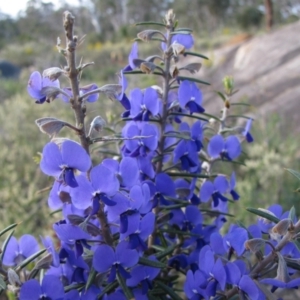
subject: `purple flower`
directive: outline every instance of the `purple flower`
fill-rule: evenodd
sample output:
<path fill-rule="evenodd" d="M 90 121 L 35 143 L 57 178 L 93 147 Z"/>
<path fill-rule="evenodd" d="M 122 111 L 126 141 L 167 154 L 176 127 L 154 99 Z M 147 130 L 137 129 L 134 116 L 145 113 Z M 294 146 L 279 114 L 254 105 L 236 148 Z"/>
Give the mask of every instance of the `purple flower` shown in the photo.
<path fill-rule="evenodd" d="M 48 207 L 49 205 L 50 209 L 55 210 L 62 208 L 64 203 L 71 203 L 71 199 L 70 194 L 71 187 L 69 186 L 62 185 L 61 182 L 57 181 L 55 181 L 50 192 L 48 200 Z"/>
<path fill-rule="evenodd" d="M 57 97 L 60 92 L 60 84 L 58 80 L 58 79 L 52 81 L 47 77 L 42 77 L 42 76 L 38 71 L 34 71 L 30 76 L 27 87 L 27 90 L 29 94 L 32 98 L 36 99 L 36 103 L 41 104 L 45 102 L 45 101 L 49 102 Z"/>
<path fill-rule="evenodd" d="M 113 171 L 118 178 L 120 182 L 121 186 L 125 187 L 130 188 L 138 182 L 139 174 L 139 170 L 138 165 L 136 159 L 129 157 L 123 157 L 119 164 L 118 160 L 110 159 L 105 159 L 102 161 L 102 165 Z"/>
<path fill-rule="evenodd" d="M 119 94 L 118 99 L 122 105 L 125 109 L 126 110 L 122 115 L 123 118 L 125 118 L 129 116 L 130 114 L 130 109 L 131 107 L 130 102 L 125 93 L 125 91 L 127 88 L 128 84 L 125 76 L 123 72 L 123 70 L 121 70 L 119 74 L 119 83 L 122 87 L 121 93 Z"/>
<path fill-rule="evenodd" d="M 41 299 L 58 300 L 63 300 L 64 298 L 64 289 L 62 284 L 60 280 L 56 277 L 52 275 L 46 275 L 43 279 L 41 286 L 38 281 L 34 279 L 32 279 L 24 283 L 21 288 L 20 293 L 20 300 L 37 300 Z"/>
<path fill-rule="evenodd" d="M 91 161 L 89 156 L 85 150 L 79 144 L 71 140 L 67 140 L 62 143 L 60 147 L 56 144 L 52 142 L 48 143 L 44 148 L 42 158 L 40 165 L 42 171 L 49 176 L 53 176 L 64 184 L 68 185 L 73 188 L 78 186 L 75 176 L 74 172 L 78 170 L 82 172 L 87 172 L 91 165 Z"/>
<path fill-rule="evenodd" d="M 201 106 L 202 102 L 202 93 L 201 91 L 194 82 L 191 82 L 187 80 L 183 80 L 180 84 L 178 91 L 178 98 L 180 106 L 183 109 L 188 109 L 190 112 L 190 114 L 197 113 L 202 113 L 206 110 Z"/>
<path fill-rule="evenodd" d="M 219 283 L 221 290 L 225 290 L 226 280 L 226 273 L 222 262 L 220 258 L 218 258 L 215 262 L 214 255 L 214 254 L 208 245 L 205 245 L 201 250 L 199 254 L 199 263 L 198 263 L 200 271 L 202 271 L 206 278 L 207 282 L 206 291 L 208 296 L 214 296 L 216 292 L 217 286 Z"/>
<path fill-rule="evenodd" d="M 200 200 L 199 198 L 194 192 L 197 180 L 197 178 L 193 178 L 190 183 L 183 179 L 178 179 L 174 182 L 177 196 L 178 196 L 178 198 L 187 200 L 191 202 L 191 204 L 196 205 L 200 204 Z"/>
<path fill-rule="evenodd" d="M 150 115 L 155 116 L 158 114 L 159 110 L 159 103 L 158 96 L 156 90 L 150 87 L 146 89 L 145 89 L 144 93 L 139 89 L 137 88 L 131 91 L 130 98 L 131 109 L 130 110 L 130 116 L 136 121 L 149 121 L 149 117 Z"/>
<path fill-rule="evenodd" d="M 55 250 L 54 245 L 52 240 L 49 236 L 45 237 L 46 238 L 41 237 L 42 242 L 44 246 L 48 251 L 51 255 L 52 259 L 52 261 L 51 265 L 55 267 L 58 267 L 59 265 L 59 258 L 58 254 Z"/>
<path fill-rule="evenodd" d="M 205 181 L 202 185 L 200 191 L 200 200 L 204 202 L 207 202 L 210 198 L 211 197 L 213 198 L 213 202 L 215 207 L 219 205 L 219 200 L 224 201 L 224 202 L 229 200 L 222 194 L 227 193 L 227 192 L 229 188 L 228 182 L 225 176 L 220 175 L 215 178 L 213 183 L 210 181 Z"/>
<path fill-rule="evenodd" d="M 127 156 L 135 157 L 140 156 L 147 156 L 147 153 L 151 151 L 155 151 L 157 147 L 158 139 L 158 134 L 156 125 L 149 124 L 144 122 L 140 124 L 134 122 L 130 122 L 127 126 L 123 128 L 122 135 L 126 138 L 132 138 L 140 136 L 144 136 L 145 138 L 136 139 L 132 139 L 126 140 L 123 149 L 123 153 Z"/>
<path fill-rule="evenodd" d="M 140 283 L 142 287 L 142 295 L 147 294 L 148 290 L 153 288 L 152 280 L 156 278 L 160 272 L 160 270 L 161 269 L 148 266 L 137 265 L 132 269 L 131 274 L 131 278 L 127 279 L 126 284 L 130 287 L 135 287 Z M 153 261 L 157 261 L 157 260 L 154 255 L 147 258 Z"/>
<path fill-rule="evenodd" d="M 155 217 L 155 215 L 151 212 L 147 214 L 141 219 L 139 214 L 133 214 L 128 216 L 128 223 L 127 230 L 125 233 L 121 234 L 121 238 L 122 240 L 128 237 L 129 242 L 127 246 L 131 249 L 136 249 L 140 251 L 143 251 L 147 249 L 147 244 L 146 246 L 145 241 L 152 233 L 154 229 Z"/>
<path fill-rule="evenodd" d="M 220 158 L 225 159 L 225 158 L 230 161 L 236 158 L 240 155 L 241 151 L 241 146 L 239 141 L 237 137 L 232 135 L 228 136 L 225 140 L 221 135 L 214 135 L 210 140 L 207 149 L 208 153 L 212 159 Z"/>
<path fill-rule="evenodd" d="M 111 247 L 107 245 L 102 245 L 98 246 L 94 253 L 93 260 L 93 266 L 95 270 L 101 273 L 106 272 L 110 270 L 110 274 L 107 282 L 112 282 L 116 276 L 116 272 L 119 272 L 121 276 L 127 279 L 131 277 L 128 271 L 125 270 L 125 268 L 129 268 L 135 266 L 139 260 L 139 256 L 137 250 L 128 249 L 128 243 L 124 241 L 118 244 L 115 250 Z"/>
<path fill-rule="evenodd" d="M 236 261 L 234 262 L 228 262 L 225 266 L 226 274 L 228 283 L 238 287 L 239 289 L 248 295 L 249 299 L 258 300 L 260 295 L 259 289 L 251 278 L 251 277 L 245 274 L 246 267 L 243 261 Z"/>
<path fill-rule="evenodd" d="M 83 96 L 85 93 L 90 92 L 97 89 L 99 87 L 94 83 L 80 88 L 79 91 L 80 96 Z M 71 88 L 65 88 L 62 90 L 66 93 L 62 95 L 62 100 L 67 103 L 69 103 L 70 98 L 72 98 L 73 97 L 72 90 Z M 99 97 L 99 93 L 94 93 L 85 98 L 86 101 L 91 103 L 97 101 Z"/>
<path fill-rule="evenodd" d="M 247 230 L 236 225 L 231 225 L 229 230 L 227 234 L 223 237 L 224 243 L 228 248 L 228 246 L 233 249 L 234 249 L 237 255 L 237 256 L 241 256 L 245 250 L 245 245 L 244 247 L 245 242 L 249 239 Z"/>
<path fill-rule="evenodd" d="M 39 247 L 38 243 L 32 235 L 26 234 L 20 238 L 18 243 L 16 238 L 12 236 L 9 241 L 6 248 L 3 259 L 3 264 L 7 266 L 15 266 L 38 251 L 39 251 Z"/>
<path fill-rule="evenodd" d="M 136 67 L 133 61 L 134 61 L 134 59 L 138 58 L 138 44 L 136 41 L 132 46 L 131 51 L 128 58 L 129 65 L 128 65 L 122 70 L 125 71 L 130 71 L 136 68 Z"/>
<path fill-rule="evenodd" d="M 77 226 L 71 224 L 67 224 L 63 221 L 54 223 L 53 228 L 56 233 L 58 237 L 61 241 L 74 246 L 75 250 L 75 254 L 77 258 L 83 254 L 83 248 L 91 249 L 90 248 L 90 246 L 85 241 L 91 239 L 91 236 L 81 228 Z"/>
<path fill-rule="evenodd" d="M 202 298 L 208 299 L 208 297 L 205 290 L 205 285 L 206 279 L 204 275 L 201 271 L 197 270 L 196 270 L 194 274 L 190 269 L 187 273 L 186 280 L 184 284 L 184 292 L 188 299 L 197 300 L 204 299 Z"/>
<path fill-rule="evenodd" d="M 241 197 L 239 195 L 234 189 L 236 185 L 236 179 L 234 171 L 231 175 L 229 183 L 229 187 L 230 191 L 229 191 L 233 199 L 233 200 L 237 200 Z"/>
<path fill-rule="evenodd" d="M 189 49 L 193 47 L 194 43 L 194 40 L 192 35 L 190 34 L 177 34 L 172 36 L 171 43 L 177 43 L 182 45 L 186 48 L 184 49 Z M 166 50 L 166 45 L 163 41 L 163 43 L 161 43 L 161 46 L 164 51 Z"/>
<path fill-rule="evenodd" d="M 186 48 L 184 49 L 189 49 L 193 47 L 194 43 L 194 40 L 192 35 L 190 34 L 175 34 L 177 35 L 173 35 L 172 39 L 172 43 L 178 43 L 184 46 Z"/>
<path fill-rule="evenodd" d="M 198 169 L 200 160 L 199 161 L 198 152 L 202 149 L 202 144 L 203 134 L 202 125 L 200 121 L 198 121 L 193 124 L 191 131 L 188 123 L 181 123 L 179 129 L 180 133 L 186 136 L 186 138 L 182 138 L 179 142 L 174 150 L 174 164 L 179 160 L 181 161 L 181 168 L 184 170 L 190 171 L 188 170 L 194 171 L 194 169 Z M 187 138 L 190 137 L 190 139 Z"/>
<path fill-rule="evenodd" d="M 250 132 L 253 119 L 248 119 L 247 123 L 246 124 L 245 128 L 242 133 L 243 135 L 244 136 L 245 136 L 247 142 L 250 143 L 254 141 L 254 140 Z"/>
<path fill-rule="evenodd" d="M 92 206 L 93 210 L 92 214 L 98 213 L 100 202 L 101 200 L 104 204 L 112 206 L 117 204 L 109 198 L 118 191 L 120 185 L 118 180 L 114 173 L 109 169 L 100 163 L 99 165 L 91 169 L 90 174 L 90 182 L 85 175 L 78 176 L 77 180 L 78 180 L 79 185 L 76 189 L 72 189 L 71 194 L 72 198 L 72 202 L 74 206 L 80 209 L 85 209 L 90 206 Z"/>

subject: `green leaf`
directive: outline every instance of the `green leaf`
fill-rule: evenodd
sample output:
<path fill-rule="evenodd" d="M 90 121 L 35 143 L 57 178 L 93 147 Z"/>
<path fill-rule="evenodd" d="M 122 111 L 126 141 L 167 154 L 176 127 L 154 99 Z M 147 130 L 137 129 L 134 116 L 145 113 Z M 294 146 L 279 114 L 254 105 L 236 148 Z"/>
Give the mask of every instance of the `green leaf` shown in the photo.
<path fill-rule="evenodd" d="M 217 117 L 213 115 L 206 113 L 201 113 L 201 114 L 210 118 L 212 118 L 220 122 L 222 121 Z"/>
<path fill-rule="evenodd" d="M 192 114 L 181 113 L 177 112 L 173 112 L 168 115 L 171 115 L 181 116 L 185 117 L 192 118 L 200 120 L 207 122 L 208 122 L 208 119 L 201 117 L 198 116 L 194 114 L 190 115 Z"/>
<path fill-rule="evenodd" d="M 156 281 L 157 285 L 165 291 L 167 295 L 168 294 L 171 298 L 171 299 L 176 300 L 182 300 L 182 299 L 179 295 L 175 293 L 173 289 L 163 283 L 159 281 Z"/>
<path fill-rule="evenodd" d="M 213 178 L 217 176 L 217 174 L 208 175 L 200 174 L 196 174 L 181 172 L 167 172 L 168 175 L 175 177 L 180 177 L 197 178 Z"/>
<path fill-rule="evenodd" d="M 289 212 L 288 218 L 293 222 L 295 220 L 296 214 L 295 208 L 293 205 Z"/>
<path fill-rule="evenodd" d="M 119 272 L 117 272 L 117 279 L 122 289 L 127 300 L 133 300 L 134 298 L 134 296 L 131 290 L 127 285 L 125 280 Z"/>
<path fill-rule="evenodd" d="M 189 232 L 178 230 L 171 228 L 164 228 L 160 229 L 162 231 L 160 232 L 164 232 L 176 234 L 181 236 L 183 235 L 187 236 L 191 236 L 200 237 L 200 235 L 198 234 L 196 234 Z"/>
<path fill-rule="evenodd" d="M 139 70 L 134 70 L 132 71 L 124 71 L 123 74 L 133 75 L 137 74 L 150 75 L 148 74 L 147 74 Z M 153 74 L 163 76 L 165 75 L 160 72 L 152 72 L 154 73 L 150 73 Z"/>
<path fill-rule="evenodd" d="M 101 293 L 98 295 L 97 299 L 101 299 L 106 293 L 109 293 L 116 289 L 119 285 L 118 281 L 116 280 L 112 282 L 107 285 L 103 288 Z"/>
<path fill-rule="evenodd" d="M 199 79 L 191 77 L 181 76 L 177 76 L 177 79 L 180 80 L 188 80 L 194 82 L 200 83 L 202 84 L 209 85 L 211 84 L 205 81 L 203 81 Z M 126 74 L 126 72 L 123 73 Z"/>
<path fill-rule="evenodd" d="M 252 107 L 252 105 L 247 103 L 238 102 L 236 103 L 230 103 L 231 106 L 240 106 L 238 105 L 242 106 L 245 106 Z"/>
<path fill-rule="evenodd" d="M 0 289 L 4 290 L 8 287 L 7 286 L 2 275 L 0 275 Z"/>
<path fill-rule="evenodd" d="M 221 92 L 219 91 L 218 91 L 215 91 L 225 103 L 226 99 L 225 95 Z"/>
<path fill-rule="evenodd" d="M 91 272 L 90 270 L 89 275 L 85 286 L 85 290 L 88 290 L 93 283 L 95 278 L 96 278 L 97 273 L 96 271 L 92 266 Z"/>
<path fill-rule="evenodd" d="M 300 180 L 300 173 L 292 169 L 284 169 L 287 171 L 298 179 Z"/>
<path fill-rule="evenodd" d="M 175 244 L 171 246 L 170 246 L 163 251 L 155 254 L 156 258 L 159 260 L 160 260 L 165 257 L 172 253 L 178 246 L 179 245 Z"/>
<path fill-rule="evenodd" d="M 5 253 L 6 249 L 10 239 L 14 233 L 14 230 L 12 230 L 5 240 L 2 246 L 2 252 L 0 258 L 1 263 L 3 261 L 3 257 Z"/>
<path fill-rule="evenodd" d="M 189 35 L 191 34 L 191 31 L 185 30 L 179 29 L 181 30 L 177 30 L 170 33 L 170 35 L 182 34 Z"/>
<path fill-rule="evenodd" d="M 83 287 L 84 289 L 84 284 L 80 283 L 76 284 L 72 284 L 68 286 L 65 286 L 64 289 L 65 292 L 68 292 L 75 289 L 78 290 L 82 290 Z"/>
<path fill-rule="evenodd" d="M 53 215 L 62 211 L 62 209 L 59 209 L 55 210 L 49 213 L 50 216 L 54 216 Z"/>
<path fill-rule="evenodd" d="M 133 24 L 136 26 L 140 26 L 147 25 L 145 26 L 151 25 L 155 25 L 159 26 L 166 27 L 166 24 L 158 22 L 154 22 L 150 21 L 151 22 L 140 22 Z"/>
<path fill-rule="evenodd" d="M 209 58 L 201 54 L 195 52 L 186 51 L 184 52 L 184 56 L 185 56 L 189 55 L 203 58 L 207 60 L 209 60 Z"/>
<path fill-rule="evenodd" d="M 193 30 L 189 28 L 177 28 L 176 31 L 186 31 L 193 32 Z"/>
<path fill-rule="evenodd" d="M 151 260 L 145 257 L 142 257 L 142 255 L 139 259 L 138 263 L 142 265 L 149 266 L 156 268 L 165 268 L 168 266 L 158 261 Z"/>
<path fill-rule="evenodd" d="M 16 227 L 17 226 L 19 225 L 17 223 L 13 223 L 15 224 L 12 224 L 7 227 L 0 232 L 0 236 L 1 236 L 7 232 L 8 231 Z"/>
<path fill-rule="evenodd" d="M 253 119 L 253 118 L 248 116 L 242 115 L 228 115 L 227 118 L 242 118 L 249 119 Z"/>
<path fill-rule="evenodd" d="M 48 249 L 43 249 L 39 251 L 30 256 L 23 261 L 15 267 L 15 271 L 17 272 L 24 268 L 25 267 L 30 263 L 33 261 L 45 252 Z"/>
<path fill-rule="evenodd" d="M 210 214 L 219 216 L 220 215 L 225 215 L 231 217 L 235 217 L 234 215 L 227 213 L 219 211 L 212 210 L 206 209 L 202 209 L 201 207 L 200 211 L 202 212 L 206 212 Z"/>
<path fill-rule="evenodd" d="M 262 210 L 253 208 L 246 208 L 246 210 L 261 217 L 262 217 L 275 223 L 277 223 L 281 220 L 276 217 Z"/>

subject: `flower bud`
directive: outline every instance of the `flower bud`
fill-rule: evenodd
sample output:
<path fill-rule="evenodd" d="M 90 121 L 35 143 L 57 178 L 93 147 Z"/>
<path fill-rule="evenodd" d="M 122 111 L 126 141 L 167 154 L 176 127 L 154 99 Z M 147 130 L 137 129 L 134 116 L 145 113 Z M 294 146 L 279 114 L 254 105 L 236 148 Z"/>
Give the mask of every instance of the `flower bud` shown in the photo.
<path fill-rule="evenodd" d="M 42 75 L 44 78 L 47 77 L 52 81 L 54 81 L 60 77 L 60 75 L 62 75 L 65 71 L 57 67 L 51 67 L 53 68 L 49 68 L 45 70 L 44 70 Z"/>
<path fill-rule="evenodd" d="M 292 221 L 288 218 L 287 218 L 278 222 L 272 229 L 272 233 L 278 234 L 282 236 L 282 235 L 286 234 L 290 227 L 292 223 Z"/>
<path fill-rule="evenodd" d="M 172 9 L 168 10 L 168 11 L 165 16 L 166 23 L 169 25 L 172 23 L 174 23 L 176 15 L 175 17 L 175 15 Z"/>
<path fill-rule="evenodd" d="M 47 117 L 46 118 L 42 118 L 38 119 L 35 121 L 41 132 L 42 132 L 49 135 L 49 137 L 51 137 L 56 136 L 65 125 L 65 122 L 62 121 L 55 118 Z"/>
<path fill-rule="evenodd" d="M 223 83 L 224 89 L 226 93 L 226 94 L 230 95 L 232 92 L 234 88 L 234 81 L 233 76 L 225 76 L 223 80 Z"/>
<path fill-rule="evenodd" d="M 13 286 L 21 286 L 22 284 L 18 275 L 14 269 L 10 268 L 9 268 L 7 272 L 8 279 L 9 283 Z"/>
<path fill-rule="evenodd" d="M 90 135 L 92 132 L 94 130 L 98 132 L 101 132 L 103 128 L 106 124 L 105 120 L 100 116 L 98 116 L 94 118 L 90 125 L 90 128 L 88 136 L 90 136 Z"/>
<path fill-rule="evenodd" d="M 250 250 L 253 253 L 255 253 L 259 251 L 265 244 L 265 240 L 264 239 L 256 238 L 255 238 L 247 240 L 244 244 L 244 246 L 246 250 Z"/>

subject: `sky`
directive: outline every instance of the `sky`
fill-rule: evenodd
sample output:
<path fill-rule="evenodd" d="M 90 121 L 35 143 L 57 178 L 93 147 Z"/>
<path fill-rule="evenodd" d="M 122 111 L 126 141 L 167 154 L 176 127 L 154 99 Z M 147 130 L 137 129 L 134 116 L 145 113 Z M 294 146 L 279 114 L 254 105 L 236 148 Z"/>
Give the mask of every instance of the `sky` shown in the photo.
<path fill-rule="evenodd" d="M 27 2 L 29 1 L 25 0 L 0 0 L 0 12 L 3 13 L 10 15 L 11 17 L 15 17 L 18 15 L 19 11 L 23 10 L 23 12 L 26 8 Z M 51 2 L 57 7 L 59 7 L 61 2 L 64 2 L 68 3 L 72 5 L 78 5 L 79 1 L 77 0 L 46 0 L 42 2 L 44 2 L 48 3 Z"/>

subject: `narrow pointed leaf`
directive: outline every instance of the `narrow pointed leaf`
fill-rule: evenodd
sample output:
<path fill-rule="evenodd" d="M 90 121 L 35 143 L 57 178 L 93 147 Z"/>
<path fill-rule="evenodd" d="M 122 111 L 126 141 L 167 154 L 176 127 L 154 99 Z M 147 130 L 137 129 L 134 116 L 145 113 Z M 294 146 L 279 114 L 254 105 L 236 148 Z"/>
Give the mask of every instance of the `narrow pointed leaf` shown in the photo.
<path fill-rule="evenodd" d="M 90 271 L 85 287 L 85 290 L 88 290 L 91 286 L 92 285 L 94 280 L 96 277 L 97 273 L 95 269 L 93 267 Z"/>
<path fill-rule="evenodd" d="M 156 253 L 155 255 L 158 260 L 160 260 L 165 257 L 172 253 L 172 252 L 179 246 L 175 244 L 175 245 L 170 246 L 166 249 L 163 251 L 159 253 Z"/>
<path fill-rule="evenodd" d="M 112 282 L 105 286 L 105 288 L 103 288 L 101 293 L 98 295 L 97 299 L 101 299 L 106 293 L 109 293 L 116 289 L 119 285 L 118 281 L 116 280 Z"/>
<path fill-rule="evenodd" d="M 298 179 L 300 180 L 300 173 L 292 169 L 284 169 L 287 171 Z"/>
<path fill-rule="evenodd" d="M 199 83 L 207 85 L 209 85 L 211 84 L 205 81 L 203 81 L 199 79 L 191 77 L 181 76 L 177 76 L 177 79 L 180 80 L 186 80 Z"/>
<path fill-rule="evenodd" d="M 146 25 L 146 26 L 149 25 L 155 25 L 159 26 L 166 27 L 166 24 L 158 22 L 139 22 L 134 24 L 136 25 L 134 26 L 139 26 L 143 25 L 141 26 Z"/>
<path fill-rule="evenodd" d="M 1 289 L 4 290 L 8 287 L 7 286 L 3 278 L 3 276 L 0 276 L 0 291 Z"/>
<path fill-rule="evenodd" d="M 163 283 L 159 281 L 157 281 L 157 285 L 165 291 L 167 295 L 168 294 L 171 298 L 171 299 L 176 300 L 180 300 L 182 299 L 179 295 L 175 293 L 173 289 Z"/>
<path fill-rule="evenodd" d="M 2 252 L 0 258 L 1 263 L 3 260 L 4 255 L 8 244 L 10 240 L 10 239 L 14 233 L 14 230 L 12 230 L 5 240 L 2 246 Z"/>
<path fill-rule="evenodd" d="M 245 106 L 252 107 L 252 105 L 247 103 L 238 102 L 236 103 L 232 103 L 229 105 L 234 106 L 240 106 L 238 105 L 242 106 Z"/>
<path fill-rule="evenodd" d="M 207 122 L 208 122 L 208 119 L 201 117 L 198 116 L 194 114 L 192 115 L 184 113 L 174 112 L 173 112 L 168 115 L 174 115 L 181 116 L 185 117 L 192 118 L 200 120 Z"/>
<path fill-rule="evenodd" d="M 133 300 L 134 298 L 134 296 L 131 290 L 127 285 L 125 280 L 118 271 L 117 273 L 117 279 L 122 289 L 127 300 Z"/>
<path fill-rule="evenodd" d="M 194 31 L 190 28 L 177 28 L 176 31 L 185 31 L 192 32 Z"/>
<path fill-rule="evenodd" d="M 269 220 L 275 223 L 278 223 L 280 220 L 276 217 L 261 210 L 253 208 L 246 208 L 246 210 L 254 214 Z"/>
<path fill-rule="evenodd" d="M 253 119 L 253 118 L 248 116 L 242 115 L 228 115 L 227 118 L 242 118 L 249 119 Z"/>
<path fill-rule="evenodd" d="M 44 253 L 47 249 L 43 249 L 30 256 L 15 267 L 16 272 L 20 271 L 22 269 L 32 262 L 33 261 Z"/>
<path fill-rule="evenodd" d="M 143 75 L 147 74 L 139 70 L 134 70 L 132 71 L 124 71 L 123 74 L 131 75 L 132 74 L 145 74 Z M 153 72 L 152 74 L 163 76 L 165 75 L 160 72 Z"/>
<path fill-rule="evenodd" d="M 288 218 L 293 222 L 295 220 L 296 214 L 295 208 L 293 205 L 289 212 Z"/>
<path fill-rule="evenodd" d="M 208 175 L 200 174 L 187 173 L 181 172 L 167 172 L 168 175 L 175 177 L 181 177 L 198 178 L 213 178 L 217 176 L 217 174 Z"/>
<path fill-rule="evenodd" d="M 195 52 L 185 51 L 184 55 L 187 56 L 185 55 L 189 55 L 203 58 L 207 60 L 209 60 L 209 58 L 201 54 Z"/>
<path fill-rule="evenodd" d="M 222 99 L 225 103 L 226 100 L 226 97 L 225 96 L 222 92 L 218 91 L 215 91 Z"/>
<path fill-rule="evenodd" d="M 15 224 L 12 224 L 7 227 L 0 232 L 0 237 L 8 231 L 15 228 L 15 227 L 19 225 L 17 223 L 13 223 Z"/>
<path fill-rule="evenodd" d="M 140 257 L 138 263 L 142 265 L 149 266 L 156 268 L 165 268 L 168 266 L 158 261 L 151 260 L 145 257 Z"/>

